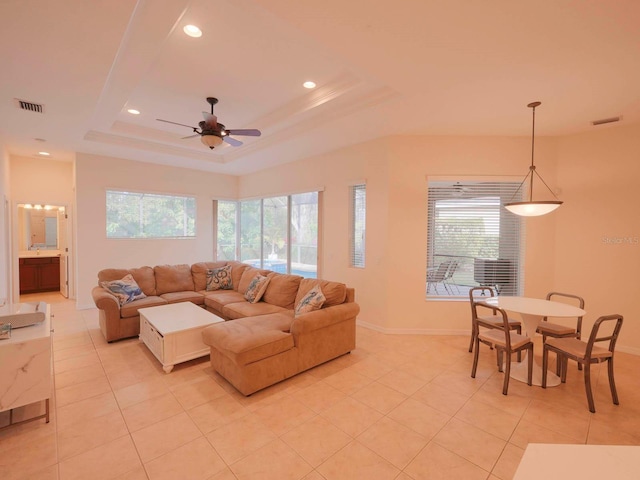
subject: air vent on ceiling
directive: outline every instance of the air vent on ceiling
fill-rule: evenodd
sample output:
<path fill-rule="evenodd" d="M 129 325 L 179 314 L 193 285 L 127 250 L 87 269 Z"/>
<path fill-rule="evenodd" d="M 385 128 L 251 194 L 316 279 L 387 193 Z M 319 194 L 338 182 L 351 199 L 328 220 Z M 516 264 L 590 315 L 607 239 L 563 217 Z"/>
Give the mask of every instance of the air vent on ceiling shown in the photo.
<path fill-rule="evenodd" d="M 592 125 L 596 126 L 604 124 L 617 122 L 621 120 L 623 118 L 620 116 L 616 116 L 618 117 L 613 117 L 592 121 Z"/>
<path fill-rule="evenodd" d="M 18 99 L 14 99 L 19 109 L 35 112 L 38 113 L 44 113 L 44 107 L 42 104 L 38 104 L 36 103 Z"/>

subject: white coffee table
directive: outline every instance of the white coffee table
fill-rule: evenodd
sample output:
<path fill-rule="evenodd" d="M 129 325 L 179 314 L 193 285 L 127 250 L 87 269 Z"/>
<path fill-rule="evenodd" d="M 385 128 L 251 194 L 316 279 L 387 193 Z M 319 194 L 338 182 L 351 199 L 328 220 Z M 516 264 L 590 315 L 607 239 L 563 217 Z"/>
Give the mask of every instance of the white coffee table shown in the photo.
<path fill-rule="evenodd" d="M 209 347 L 203 343 L 201 335 L 202 330 L 210 325 L 224 321 L 222 318 L 190 302 L 177 303 L 139 309 L 140 317 L 140 338 L 154 355 L 161 363 L 165 372 L 170 373 L 175 365 L 182 362 L 208 355 L 210 351 Z"/>

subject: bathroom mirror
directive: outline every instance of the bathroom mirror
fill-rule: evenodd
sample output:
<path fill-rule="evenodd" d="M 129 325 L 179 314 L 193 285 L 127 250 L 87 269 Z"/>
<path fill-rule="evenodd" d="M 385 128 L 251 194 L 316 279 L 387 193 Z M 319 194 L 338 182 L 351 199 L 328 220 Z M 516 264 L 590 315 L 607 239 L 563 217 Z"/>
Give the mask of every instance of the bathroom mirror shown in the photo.
<path fill-rule="evenodd" d="M 19 251 L 40 250 L 59 250 L 58 240 L 59 236 L 58 234 L 59 216 L 64 215 L 65 207 L 53 205 L 23 204 L 18 204 L 18 211 Z"/>

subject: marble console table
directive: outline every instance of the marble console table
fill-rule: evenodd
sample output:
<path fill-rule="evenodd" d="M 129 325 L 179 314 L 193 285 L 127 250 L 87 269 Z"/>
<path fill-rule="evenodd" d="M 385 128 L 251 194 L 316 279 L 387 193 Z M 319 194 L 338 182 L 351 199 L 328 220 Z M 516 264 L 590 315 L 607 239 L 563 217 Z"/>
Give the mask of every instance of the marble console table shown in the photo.
<path fill-rule="evenodd" d="M 52 392 L 52 353 L 50 305 L 46 305 L 46 318 L 42 323 L 12 330 L 10 339 L 0 339 L 0 412 L 10 410 L 10 426 L 25 422 L 45 418 L 49 423 L 49 402 Z M 43 400 L 45 400 L 45 413 L 36 417 L 13 423 L 12 411 L 16 408 Z"/>

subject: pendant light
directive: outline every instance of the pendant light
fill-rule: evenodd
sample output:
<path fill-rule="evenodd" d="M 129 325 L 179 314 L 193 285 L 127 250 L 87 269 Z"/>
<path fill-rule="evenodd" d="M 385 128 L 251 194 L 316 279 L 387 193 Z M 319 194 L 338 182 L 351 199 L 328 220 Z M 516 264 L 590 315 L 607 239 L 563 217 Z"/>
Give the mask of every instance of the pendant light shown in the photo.
<path fill-rule="evenodd" d="M 527 105 L 533 112 L 532 143 L 531 152 L 531 163 L 529 171 L 518 188 L 514 195 L 518 193 L 528 178 L 529 180 L 529 200 L 521 202 L 512 202 L 505 204 L 505 208 L 515 214 L 521 216 L 540 216 L 551 212 L 558 208 L 563 202 L 557 199 L 557 197 L 536 170 L 534 163 L 535 120 L 535 108 L 541 105 L 541 102 L 533 102 Z M 533 201 L 533 186 L 534 176 L 537 176 L 556 199 L 557 200 Z"/>

